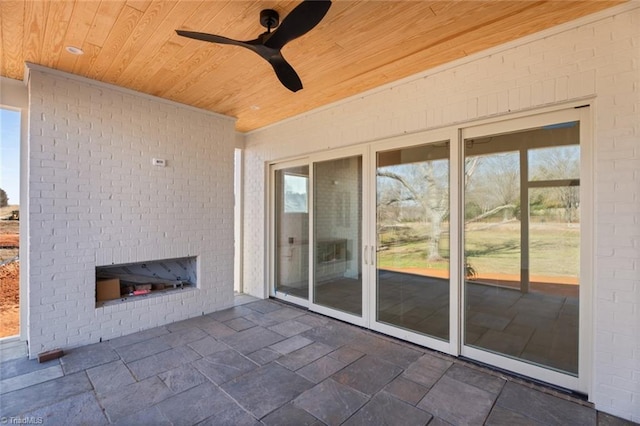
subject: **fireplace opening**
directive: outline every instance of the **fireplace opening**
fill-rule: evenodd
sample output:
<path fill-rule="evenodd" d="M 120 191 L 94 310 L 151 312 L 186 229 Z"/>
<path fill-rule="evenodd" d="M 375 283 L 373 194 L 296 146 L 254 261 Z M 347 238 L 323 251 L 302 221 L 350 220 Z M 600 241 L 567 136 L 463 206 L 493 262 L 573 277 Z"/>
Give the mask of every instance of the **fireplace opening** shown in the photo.
<path fill-rule="evenodd" d="M 96 267 L 96 307 L 134 300 L 144 297 L 152 297 L 161 296 L 168 293 L 197 287 L 197 257 L 192 257 L 168 259 Z"/>

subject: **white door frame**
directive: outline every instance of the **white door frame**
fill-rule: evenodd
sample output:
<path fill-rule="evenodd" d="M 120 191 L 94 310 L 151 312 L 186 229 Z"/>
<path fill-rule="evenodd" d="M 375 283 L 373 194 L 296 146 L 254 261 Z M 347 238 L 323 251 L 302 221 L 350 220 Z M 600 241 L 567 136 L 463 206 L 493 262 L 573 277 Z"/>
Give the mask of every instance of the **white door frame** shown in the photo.
<path fill-rule="evenodd" d="M 277 250 L 276 249 L 276 203 L 275 198 L 277 181 L 276 183 L 276 171 L 290 168 L 304 166 L 308 166 L 311 173 L 311 164 L 308 157 L 304 157 L 298 159 L 275 163 L 270 165 L 269 170 L 269 179 L 268 214 L 269 218 L 268 227 L 268 236 L 267 240 L 268 248 L 267 252 L 268 260 L 267 264 L 268 282 L 268 294 L 273 297 L 290 302 L 303 307 L 309 308 L 309 300 L 285 293 L 276 291 L 275 263 Z M 309 191 L 308 195 L 309 219 L 309 227 L 311 224 L 310 218 L 311 212 L 311 197 L 310 193 L 311 187 L 311 177 L 309 177 Z"/>
<path fill-rule="evenodd" d="M 457 225 L 457 215 L 451 215 L 454 220 L 450 221 L 450 234 L 451 254 L 449 266 L 449 340 L 446 341 L 377 321 L 377 266 L 374 262 L 364 266 L 370 269 L 369 275 L 371 279 L 369 286 L 369 306 L 370 328 L 383 333 L 446 353 L 457 355 L 459 347 L 458 343 L 459 321 L 455 301 L 458 300 L 459 287 L 457 283 L 459 279 L 459 270 L 456 266 L 459 262 L 459 252 L 456 248 L 456 242 L 458 238 Z M 458 176 L 454 163 L 457 163 L 456 158 L 451 156 L 457 145 L 458 133 L 456 129 L 445 128 L 436 130 L 401 136 L 371 144 L 371 156 L 370 177 L 372 194 L 376 194 L 377 153 L 397 149 L 431 144 L 445 141 L 449 142 L 449 187 L 450 208 L 454 205 L 452 200 L 457 196 Z M 368 239 L 375 245 L 377 241 L 377 212 L 374 198 L 368 210 L 370 227 Z"/>
<path fill-rule="evenodd" d="M 594 207 L 593 184 L 593 172 L 592 109 L 587 100 L 513 114 L 445 128 L 400 136 L 347 148 L 342 148 L 310 155 L 296 160 L 272 163 L 269 172 L 269 215 L 268 263 L 270 295 L 274 296 L 273 256 L 275 252 L 274 225 L 274 198 L 275 170 L 300 165 L 309 165 L 310 180 L 309 199 L 309 242 L 309 301 L 289 299 L 313 311 L 456 356 L 460 355 L 559 386 L 588 394 L 592 393 L 593 302 L 594 252 L 593 211 Z M 465 138 L 476 136 L 517 131 L 567 121 L 580 121 L 580 198 L 581 208 L 579 343 L 579 368 L 577 377 L 464 345 L 462 341 L 462 327 L 464 323 L 463 261 L 463 187 L 464 162 L 462 144 Z M 450 141 L 450 293 L 450 333 L 448 342 L 443 341 L 376 321 L 375 261 L 364 264 L 365 254 L 376 247 L 375 176 L 376 169 L 375 154 L 380 151 L 425 144 L 444 140 Z M 363 290 L 363 316 L 359 317 L 312 303 L 313 291 L 313 162 L 349 157 L 361 154 L 363 161 L 363 201 L 362 233 L 363 261 L 362 270 Z"/>
<path fill-rule="evenodd" d="M 580 238 L 579 334 L 578 360 L 579 364 L 577 377 L 522 361 L 464 345 L 460 334 L 460 354 L 472 359 L 559 386 L 588 394 L 591 388 L 591 362 L 592 332 L 593 242 L 593 165 L 590 111 L 589 106 L 577 105 L 575 106 L 512 118 L 504 118 L 476 125 L 470 125 L 460 129 L 459 151 L 462 155 L 462 145 L 466 139 L 519 131 L 543 126 L 572 121 L 580 121 L 580 203 L 581 207 Z M 464 324 L 465 317 L 465 294 L 461 289 L 460 296 L 460 325 Z M 462 192 L 458 209 L 459 215 L 463 215 L 464 201 Z M 461 225 L 461 242 L 464 236 L 464 230 Z M 459 247 L 461 257 L 463 252 L 463 246 Z"/>
<path fill-rule="evenodd" d="M 369 253 L 372 247 L 367 230 L 370 226 L 367 213 L 367 209 L 371 202 L 371 185 L 368 172 L 370 165 L 368 145 L 361 145 L 356 147 L 343 148 L 324 152 L 311 156 L 310 167 L 310 213 L 309 236 L 310 245 L 309 256 L 309 268 L 310 272 L 309 283 L 309 301 L 308 308 L 312 311 L 336 318 L 340 320 L 364 327 L 369 327 L 369 291 L 370 271 L 364 263 L 368 263 Z M 363 256 L 361 268 L 362 274 L 362 317 L 318 304 L 313 302 L 315 273 L 313 265 L 315 253 L 313 232 L 315 227 L 314 206 L 315 196 L 313 187 L 314 177 L 314 164 L 319 162 L 335 160 L 356 156 L 362 156 L 362 197 L 361 240 L 360 244 Z"/>

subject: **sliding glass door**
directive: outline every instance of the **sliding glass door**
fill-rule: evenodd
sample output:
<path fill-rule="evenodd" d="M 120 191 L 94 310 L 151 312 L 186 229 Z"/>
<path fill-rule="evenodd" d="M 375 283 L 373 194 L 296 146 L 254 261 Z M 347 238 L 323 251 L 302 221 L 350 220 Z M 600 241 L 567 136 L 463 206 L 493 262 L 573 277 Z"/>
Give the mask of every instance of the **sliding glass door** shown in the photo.
<path fill-rule="evenodd" d="M 587 293 L 582 289 L 580 254 L 584 251 L 581 194 L 581 176 L 585 168 L 581 163 L 581 137 L 584 133 L 579 111 L 570 111 L 525 120 L 481 126 L 463 132 L 464 194 L 463 218 L 464 222 L 463 256 L 464 268 L 462 353 L 467 356 L 573 389 L 583 386 L 585 380 L 579 380 L 581 366 L 586 360 L 580 358 L 581 332 L 583 299 Z"/>
<path fill-rule="evenodd" d="M 316 305 L 359 317 L 363 315 L 362 236 L 362 228 L 363 160 L 361 155 L 347 157 L 313 163 L 314 177 L 313 191 L 314 203 L 313 227 L 314 231 L 314 246 L 313 301 Z"/>
<path fill-rule="evenodd" d="M 274 198 L 273 255 L 274 291 L 276 295 L 285 298 L 298 298 L 306 302 L 309 297 L 309 172 L 309 165 L 303 164 L 274 169 L 273 176 L 275 184 Z"/>
<path fill-rule="evenodd" d="M 312 155 L 308 159 L 273 166 L 272 294 L 333 317 L 450 354 L 462 356 L 574 390 L 587 392 L 590 330 L 591 262 L 591 178 L 588 124 L 588 108 L 576 108 L 463 127 L 454 127 L 398 137 L 359 147 Z"/>
<path fill-rule="evenodd" d="M 447 342 L 450 337 L 450 170 L 449 162 L 450 140 L 436 140 L 432 142 L 425 136 L 418 138 L 418 144 L 385 150 L 384 145 L 376 152 L 376 239 L 377 243 L 375 273 L 374 327 L 393 334 L 409 332 Z"/>

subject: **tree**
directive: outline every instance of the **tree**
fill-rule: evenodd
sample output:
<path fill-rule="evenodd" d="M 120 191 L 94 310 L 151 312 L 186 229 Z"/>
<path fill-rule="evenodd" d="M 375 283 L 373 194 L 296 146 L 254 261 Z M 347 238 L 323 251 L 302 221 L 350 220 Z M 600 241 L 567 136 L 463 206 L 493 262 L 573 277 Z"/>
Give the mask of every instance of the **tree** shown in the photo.
<path fill-rule="evenodd" d="M 570 180 L 575 179 L 577 183 L 580 175 L 580 149 L 578 145 L 571 145 L 544 149 L 538 151 L 533 158 L 533 171 L 532 176 L 533 180 Z M 560 207 L 563 212 L 564 220 L 568 223 L 579 221 L 578 213 L 579 203 L 579 186 L 576 182 L 570 185 L 562 185 L 549 188 L 553 191 L 550 199 L 546 200 L 547 204 L 551 206 L 555 205 Z"/>
<path fill-rule="evenodd" d="M 380 169 L 377 173 L 379 177 L 384 177 L 392 179 L 398 183 L 406 190 L 406 195 L 396 189 L 389 193 L 383 198 L 387 204 L 410 201 L 418 203 L 423 211 L 423 219 L 430 223 L 430 234 L 428 241 L 428 261 L 435 261 L 442 260 L 439 250 L 440 239 L 442 232 L 441 226 L 443 219 L 449 214 L 448 167 L 436 167 L 433 161 L 419 164 L 412 168 L 412 176 L 404 176 L 396 171 Z"/>
<path fill-rule="evenodd" d="M 465 161 L 472 165 L 475 173 L 472 180 L 469 173 L 465 180 L 465 201 L 468 206 L 464 209 L 473 212 L 473 216 L 465 218 L 467 223 L 477 221 L 501 213 L 504 221 L 511 219 L 515 214 L 516 209 L 519 204 L 520 190 L 520 173 L 519 154 L 514 152 L 477 156 L 468 156 Z M 474 204 L 478 209 L 470 209 Z"/>
<path fill-rule="evenodd" d="M 8 205 L 8 197 L 5 191 L 6 190 L 4 190 L 0 188 L 0 207 L 7 207 Z"/>
<path fill-rule="evenodd" d="M 401 218 L 403 213 L 417 211 L 417 219 L 424 221 L 428 226 L 427 261 L 442 261 L 439 247 L 442 233 L 442 224 L 447 218 L 449 214 L 449 159 L 441 159 L 408 164 L 397 165 L 378 169 L 377 176 L 388 179 L 378 179 L 378 220 L 390 219 L 396 222 Z M 480 162 L 480 157 L 473 157 L 465 160 L 464 179 L 467 183 L 477 169 Z"/>

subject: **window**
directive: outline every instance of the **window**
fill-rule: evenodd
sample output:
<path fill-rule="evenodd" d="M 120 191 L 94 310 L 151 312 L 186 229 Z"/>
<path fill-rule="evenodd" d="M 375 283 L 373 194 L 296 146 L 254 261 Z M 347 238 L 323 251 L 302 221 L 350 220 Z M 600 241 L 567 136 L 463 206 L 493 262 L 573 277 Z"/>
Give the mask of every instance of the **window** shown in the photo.
<path fill-rule="evenodd" d="M 308 177 L 289 173 L 284 173 L 284 213 L 308 213 Z"/>

